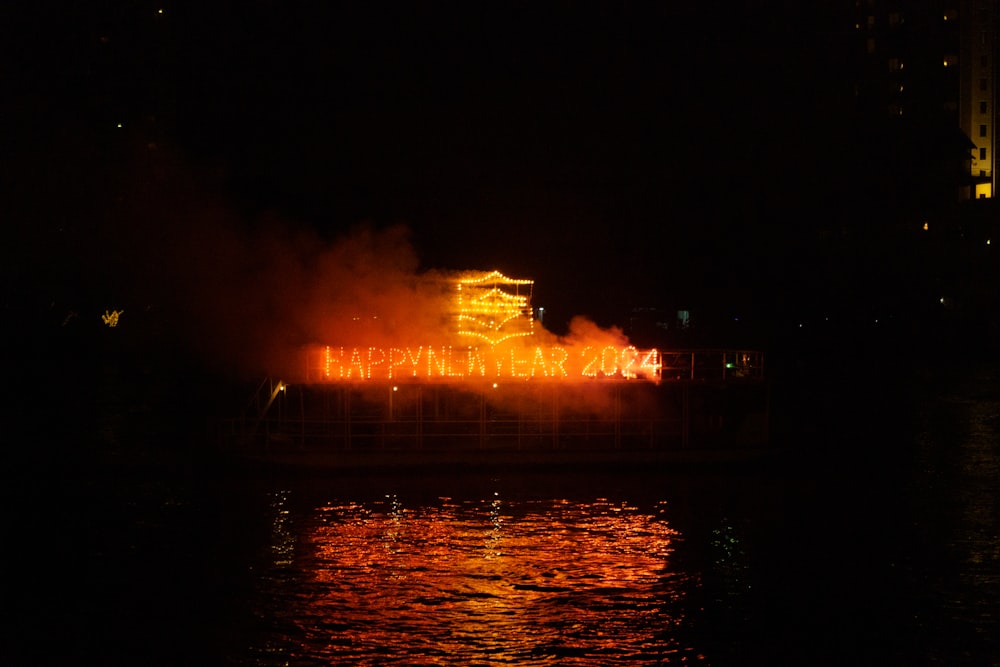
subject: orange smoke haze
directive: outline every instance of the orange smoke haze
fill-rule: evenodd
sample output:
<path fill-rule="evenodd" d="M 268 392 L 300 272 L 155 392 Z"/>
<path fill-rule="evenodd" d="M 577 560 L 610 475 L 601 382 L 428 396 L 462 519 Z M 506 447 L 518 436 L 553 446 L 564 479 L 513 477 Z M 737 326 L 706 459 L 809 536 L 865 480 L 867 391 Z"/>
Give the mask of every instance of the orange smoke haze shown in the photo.
<path fill-rule="evenodd" d="M 584 381 L 606 377 L 659 380 L 660 362 L 657 350 L 641 351 L 630 345 L 618 329 L 603 330 L 583 318 L 573 319 L 568 336 L 558 338 L 536 327 L 531 302 L 532 279 L 508 277 L 497 271 L 464 272 L 447 278 L 439 274 L 417 277 L 417 283 L 425 286 L 426 300 L 407 293 L 398 296 L 408 300 L 408 307 L 429 309 L 415 320 L 422 324 L 416 327 L 398 326 L 398 308 L 392 295 L 387 305 L 391 320 L 384 325 L 381 311 L 354 317 L 349 330 L 332 330 L 333 340 L 354 339 L 355 330 L 362 327 L 367 335 L 358 343 L 326 345 L 306 351 L 303 375 L 292 380 L 311 382 L 396 382 L 403 381 L 470 382 L 526 380 Z M 415 317 L 409 310 L 404 316 Z"/>
<path fill-rule="evenodd" d="M 402 335 L 402 331 L 432 331 L 438 324 L 434 314 L 442 312 L 437 298 L 417 276 L 417 259 L 404 227 L 398 226 L 379 231 L 363 226 L 350 235 L 329 243 L 312 231 L 294 229 L 270 220 L 248 231 L 230 220 L 171 232 L 171 241 L 157 254 L 162 261 L 143 268 L 159 273 L 149 281 L 157 286 L 174 330 L 212 367 L 248 378 L 270 375 L 283 376 L 302 366 L 299 357 L 303 346 L 334 338 L 347 344 L 362 341 L 389 341 Z"/>
<path fill-rule="evenodd" d="M 214 369 L 246 379 L 269 376 L 296 381 L 316 370 L 305 369 L 307 351 L 333 346 L 347 350 L 408 348 L 453 346 L 468 349 L 473 343 L 492 352 L 492 345 L 459 334 L 456 322 L 454 285 L 461 278 L 484 273 L 421 269 L 407 227 L 400 225 L 379 229 L 363 224 L 349 234 L 333 240 L 323 239 L 317 232 L 267 218 L 250 225 L 227 213 L 209 210 L 193 215 L 160 214 L 164 223 L 124 234 L 139 284 L 147 286 L 153 305 L 192 351 Z M 508 341 L 517 356 L 512 363 L 528 372 L 544 353 L 548 370 L 557 375 L 563 354 L 576 355 L 585 348 L 624 350 L 630 344 L 619 328 L 603 329 L 583 317 L 573 318 L 566 336 L 556 336 L 531 318 L 529 299 L 526 318 L 531 334 Z"/>

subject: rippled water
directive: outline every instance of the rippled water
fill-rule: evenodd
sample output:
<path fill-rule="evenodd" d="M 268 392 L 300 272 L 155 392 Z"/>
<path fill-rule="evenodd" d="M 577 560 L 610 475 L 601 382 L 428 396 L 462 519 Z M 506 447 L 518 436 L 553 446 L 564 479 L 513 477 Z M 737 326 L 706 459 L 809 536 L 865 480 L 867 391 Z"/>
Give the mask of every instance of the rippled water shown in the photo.
<path fill-rule="evenodd" d="M 546 664 L 654 662 L 683 655 L 694 661 L 703 657 L 674 630 L 689 623 L 687 590 L 698 583 L 676 563 L 673 553 L 678 534 L 667 519 L 666 501 L 642 509 L 626 501 L 598 498 L 585 502 L 562 499 L 509 499 L 498 489 L 478 500 L 445 498 L 411 504 L 401 493 L 363 502 L 332 500 L 297 515 L 291 510 L 288 490 L 273 494 L 274 541 L 260 566 L 258 600 L 260 614 L 277 621 L 254 645 L 253 656 L 263 662 L 280 664 L 295 657 L 314 662 L 428 664 Z"/>
<path fill-rule="evenodd" d="M 807 455 L 756 468 L 656 470 L 493 471 L 347 476 L 243 476 L 193 468 L 152 474 L 147 470 L 87 468 L 68 476 L 9 477 L 4 489 L 6 576 L 3 664 L 208 665 L 562 664 L 851 665 L 1000 665 L 1000 383 L 987 373 L 910 405 L 890 427 L 869 431 L 849 423 L 822 442 L 802 443 Z"/>

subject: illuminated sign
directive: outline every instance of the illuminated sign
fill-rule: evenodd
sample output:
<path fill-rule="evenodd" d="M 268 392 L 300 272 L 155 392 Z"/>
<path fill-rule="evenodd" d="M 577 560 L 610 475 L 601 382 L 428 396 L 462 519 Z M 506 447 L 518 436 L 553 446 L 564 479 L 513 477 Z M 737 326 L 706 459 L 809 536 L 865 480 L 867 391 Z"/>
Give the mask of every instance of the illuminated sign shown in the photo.
<path fill-rule="evenodd" d="M 532 280 L 508 278 L 496 270 L 487 274 L 464 277 L 456 282 L 456 300 L 459 335 L 468 336 L 493 345 L 515 337 L 530 336 L 533 332 L 533 321 L 530 303 Z"/>
<path fill-rule="evenodd" d="M 400 380 L 411 378 L 430 380 L 473 379 L 585 379 L 590 378 L 659 379 L 662 362 L 657 349 L 640 350 L 632 346 L 519 346 L 486 347 L 421 346 L 411 347 L 326 347 L 321 350 L 316 364 L 322 368 L 321 377 L 328 381 Z"/>
<path fill-rule="evenodd" d="M 310 376 L 332 382 L 396 381 L 410 379 L 433 381 L 524 379 L 574 381 L 605 378 L 659 380 L 662 364 L 658 350 L 640 350 L 624 342 L 607 342 L 616 336 L 597 335 L 594 340 L 579 340 L 551 345 L 533 339 L 535 333 L 531 302 L 532 280 L 510 278 L 497 271 L 465 274 L 454 282 L 451 303 L 454 331 L 442 333 L 441 341 L 462 341 L 462 344 L 386 344 L 366 346 L 345 346 L 329 345 L 312 349 L 309 359 Z"/>

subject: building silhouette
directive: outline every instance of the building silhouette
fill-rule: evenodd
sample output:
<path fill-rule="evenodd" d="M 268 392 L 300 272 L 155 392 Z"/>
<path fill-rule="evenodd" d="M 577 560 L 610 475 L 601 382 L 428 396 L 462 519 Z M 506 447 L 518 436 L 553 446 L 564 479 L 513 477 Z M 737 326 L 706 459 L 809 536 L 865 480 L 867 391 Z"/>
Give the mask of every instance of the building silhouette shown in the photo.
<path fill-rule="evenodd" d="M 855 108 L 860 123 L 869 130 L 869 169 L 890 175 L 893 191 L 929 200 L 938 197 L 956 200 L 991 199 L 997 195 L 998 102 L 997 55 L 1000 0 L 854 0 L 854 84 Z"/>

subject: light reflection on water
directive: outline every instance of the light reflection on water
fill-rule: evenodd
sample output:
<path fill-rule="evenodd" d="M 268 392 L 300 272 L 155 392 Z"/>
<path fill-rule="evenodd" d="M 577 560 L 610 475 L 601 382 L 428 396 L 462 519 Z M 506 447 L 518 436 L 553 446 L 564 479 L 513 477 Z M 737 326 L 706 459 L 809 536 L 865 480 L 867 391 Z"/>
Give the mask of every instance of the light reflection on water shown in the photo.
<path fill-rule="evenodd" d="M 673 560 L 675 545 L 683 537 L 667 521 L 665 501 L 643 509 L 625 502 L 596 498 L 589 502 L 506 498 L 498 491 L 475 501 L 442 497 L 412 506 L 395 493 L 376 500 L 324 502 L 289 517 L 289 492 L 278 492 L 272 498 L 274 525 L 268 559 L 258 581 L 258 615 L 270 624 L 246 657 L 255 664 L 560 664 L 691 663 L 703 658 L 696 647 L 682 639 L 684 626 L 689 625 L 687 591 L 698 585 L 697 577 L 679 570 Z M 298 538 L 292 548 L 286 522 L 293 522 Z"/>
<path fill-rule="evenodd" d="M 524 664 L 897 665 L 1000 665 L 1000 376 L 994 375 L 919 395 L 877 429 L 848 420 L 824 442 L 800 442 L 809 456 L 751 469 L 541 471 L 318 476 L 200 470 L 185 472 L 91 466 L 60 477 L 12 469 L 0 491 L 9 566 L 2 595 L 8 614 L 1 664 L 134 665 Z"/>
<path fill-rule="evenodd" d="M 742 472 L 601 474 L 574 480 L 558 471 L 519 479 L 482 475 L 472 479 L 339 479 L 264 489 L 268 530 L 257 550 L 245 603 L 255 623 L 237 631 L 245 643 L 226 652 L 230 662 L 243 665 L 395 664 L 583 664 L 840 665 L 847 664 L 1000 665 L 1000 429 L 1000 385 L 992 378 L 984 391 L 964 387 L 954 395 L 927 397 L 891 441 L 871 438 L 841 452 L 817 451 L 784 467 Z"/>

